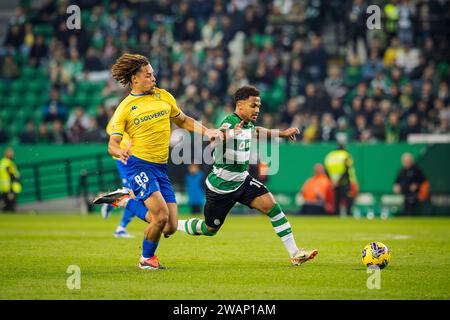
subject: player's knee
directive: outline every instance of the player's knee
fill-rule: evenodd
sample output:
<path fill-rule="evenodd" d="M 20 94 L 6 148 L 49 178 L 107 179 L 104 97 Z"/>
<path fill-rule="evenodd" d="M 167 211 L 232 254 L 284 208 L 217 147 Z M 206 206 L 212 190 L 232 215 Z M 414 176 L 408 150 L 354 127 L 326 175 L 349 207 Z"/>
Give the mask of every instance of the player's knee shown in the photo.
<path fill-rule="evenodd" d="M 267 215 L 273 216 L 278 214 L 282 212 L 281 208 L 279 204 L 275 202 L 271 203 L 273 204 L 267 204 L 264 209 L 264 211 L 266 214 Z"/>

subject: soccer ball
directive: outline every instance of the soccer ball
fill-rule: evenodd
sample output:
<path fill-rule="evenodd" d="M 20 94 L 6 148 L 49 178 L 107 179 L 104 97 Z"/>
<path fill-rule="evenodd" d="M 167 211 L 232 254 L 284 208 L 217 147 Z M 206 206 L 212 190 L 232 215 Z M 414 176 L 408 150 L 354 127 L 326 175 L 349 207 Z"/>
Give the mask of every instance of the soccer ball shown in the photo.
<path fill-rule="evenodd" d="M 367 267 L 377 267 L 381 269 L 385 268 L 389 263 L 391 258 L 391 254 L 387 246 L 380 242 L 371 242 L 367 245 L 366 245 L 362 251 L 362 263 Z"/>

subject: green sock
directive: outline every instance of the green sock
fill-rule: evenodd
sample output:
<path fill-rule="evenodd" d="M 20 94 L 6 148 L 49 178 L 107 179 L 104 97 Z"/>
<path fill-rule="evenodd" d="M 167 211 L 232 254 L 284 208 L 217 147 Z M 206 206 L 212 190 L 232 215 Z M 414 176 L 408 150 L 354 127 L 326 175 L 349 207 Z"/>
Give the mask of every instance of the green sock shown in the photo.
<path fill-rule="evenodd" d="M 281 208 L 277 202 L 274 207 L 267 214 L 271 221 L 272 226 L 275 232 L 281 239 L 286 249 L 291 257 L 295 255 L 298 250 L 292 231 L 291 226 L 287 218 L 281 209 Z"/>
<path fill-rule="evenodd" d="M 193 236 L 201 235 L 210 236 L 214 236 L 216 233 L 209 232 L 205 223 L 203 220 L 196 218 L 192 218 L 188 220 L 178 220 L 178 227 L 177 229 L 184 232 L 189 235 L 195 235 Z"/>

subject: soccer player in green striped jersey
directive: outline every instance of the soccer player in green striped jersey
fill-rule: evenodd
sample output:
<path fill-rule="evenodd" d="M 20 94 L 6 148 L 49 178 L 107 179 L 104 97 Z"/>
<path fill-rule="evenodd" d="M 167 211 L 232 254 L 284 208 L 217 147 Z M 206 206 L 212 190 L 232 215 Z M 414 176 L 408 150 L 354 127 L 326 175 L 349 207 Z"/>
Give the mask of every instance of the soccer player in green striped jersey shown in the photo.
<path fill-rule="evenodd" d="M 249 175 L 247 170 L 250 158 L 251 136 L 256 133 L 257 137 L 264 136 L 268 138 L 276 136 L 296 140 L 295 135 L 300 133 L 297 128 L 290 128 L 283 131 L 271 130 L 260 127 L 255 127 L 253 123 L 257 119 L 261 106 L 260 92 L 253 86 L 245 86 L 238 89 L 234 94 L 235 112 L 226 116 L 222 122 L 221 128 L 226 134 L 225 145 L 215 149 L 214 154 L 214 163 L 212 171 L 206 179 L 206 203 L 204 209 L 205 220 L 195 218 L 187 220 L 178 220 L 178 230 L 185 232 L 190 235 L 200 235 L 213 236 L 218 232 L 231 208 L 238 202 L 255 209 L 268 216 L 276 234 L 280 237 L 289 254 L 292 264 L 297 266 L 315 257 L 318 253 L 318 249 L 308 250 L 298 248 L 289 222 L 279 205 L 264 184 Z"/>

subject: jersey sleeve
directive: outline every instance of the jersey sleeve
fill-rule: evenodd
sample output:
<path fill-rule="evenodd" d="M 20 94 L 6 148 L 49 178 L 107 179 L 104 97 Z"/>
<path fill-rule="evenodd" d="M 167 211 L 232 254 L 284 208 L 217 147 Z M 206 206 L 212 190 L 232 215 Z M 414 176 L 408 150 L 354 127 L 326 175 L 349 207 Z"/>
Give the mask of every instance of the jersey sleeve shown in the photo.
<path fill-rule="evenodd" d="M 181 110 L 177 105 L 176 99 L 167 91 L 165 90 L 163 90 L 163 92 L 167 102 L 169 103 L 171 107 L 170 116 L 172 118 L 177 117 L 181 112 Z"/>
<path fill-rule="evenodd" d="M 119 106 L 114 113 L 114 114 L 111 121 L 111 131 L 110 135 L 113 136 L 118 136 L 123 137 L 125 130 L 127 118 L 128 115 L 123 106 L 124 105 L 119 105 Z"/>
<path fill-rule="evenodd" d="M 112 133 L 112 124 L 113 118 L 111 118 L 107 125 L 106 129 L 106 133 L 108 134 L 109 137 Z"/>

